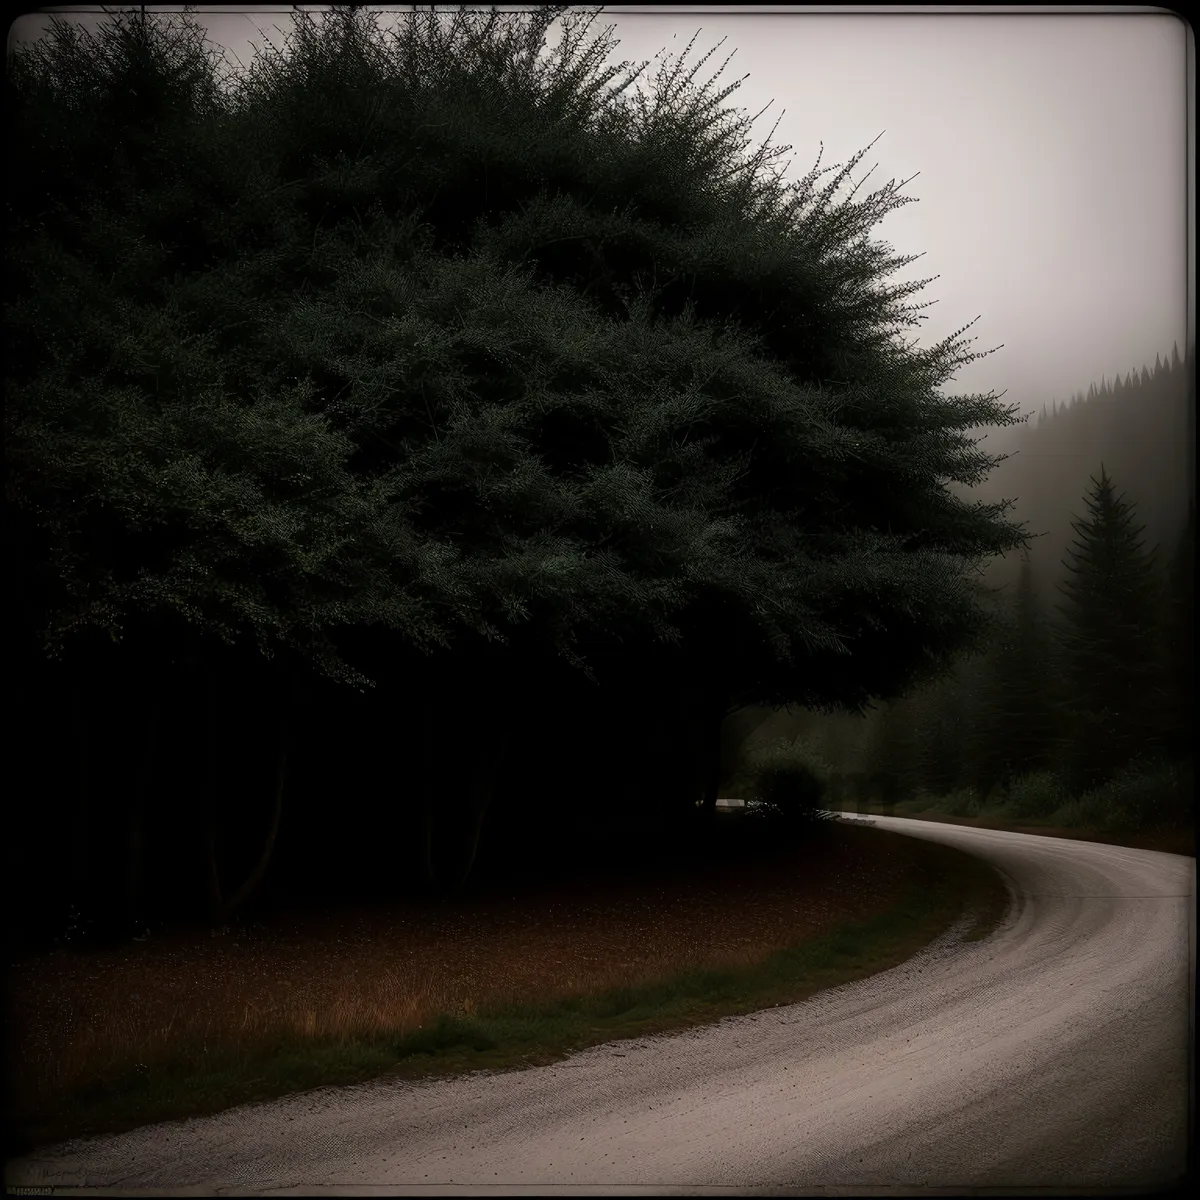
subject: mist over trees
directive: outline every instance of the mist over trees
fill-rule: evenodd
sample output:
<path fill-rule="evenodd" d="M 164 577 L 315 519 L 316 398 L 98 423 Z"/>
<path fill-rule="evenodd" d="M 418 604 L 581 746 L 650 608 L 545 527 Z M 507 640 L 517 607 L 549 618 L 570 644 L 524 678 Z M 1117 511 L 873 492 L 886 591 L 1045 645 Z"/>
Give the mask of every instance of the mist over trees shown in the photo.
<path fill-rule="evenodd" d="M 1034 534 L 1030 548 L 993 565 L 988 575 L 999 617 L 987 649 L 961 658 L 946 676 L 870 713 L 866 735 L 851 739 L 843 728 L 825 753 L 842 771 L 874 781 L 864 795 L 878 797 L 886 786 L 899 797 L 972 793 L 978 801 L 1013 781 L 1049 773 L 1067 796 L 1087 794 L 1126 771 L 1166 763 L 1178 767 L 1176 806 L 1190 799 L 1194 681 L 1194 357 L 1181 358 L 1176 350 L 1114 385 L 1103 380 L 1061 407 L 1054 402 L 1021 432 L 1020 447 L 978 490 L 986 496 L 1002 486 L 1017 496 L 1013 510 Z"/>
<path fill-rule="evenodd" d="M 1182 358 L 1174 345 L 1169 356 L 1157 356 L 1152 371 L 1146 365 L 1113 382 L 1105 377 L 1074 395 L 1071 403 L 1023 424 L 1013 453 L 982 486 L 979 494 L 988 495 L 995 488 L 1017 498 L 1013 511 L 1029 521 L 1034 538 L 1030 550 L 1036 574 L 1050 586 L 1064 577 L 1063 550 L 1072 537 L 1071 521 L 1103 460 L 1111 476 L 1138 501 L 1138 512 L 1152 544 L 1173 547 L 1183 530 L 1194 493 L 1194 357 Z"/>
<path fill-rule="evenodd" d="M 1031 556 L 1027 552 L 1021 557 L 1020 574 L 1006 622 L 1001 626 L 982 665 L 985 696 L 971 740 L 971 782 L 985 796 L 993 785 L 1051 766 L 1052 743 L 1057 729 L 1055 700 L 1058 678 L 1053 665 L 1051 635 L 1035 589 Z"/>
<path fill-rule="evenodd" d="M 224 88 L 193 24 L 117 13 L 98 43 L 68 23 L 10 57 L 6 88 L 14 146 L 7 205 L 6 537 L 18 578 L 11 650 L 24 703 L 18 740 L 37 785 L 9 829 L 9 880 L 18 891 L 74 854 L 74 902 L 117 924 L 154 912 L 200 912 L 217 922 L 272 880 L 309 892 L 455 890 L 477 869 L 570 861 L 615 795 L 667 846 L 714 810 L 725 716 L 751 703 L 854 713 L 936 677 L 986 639 L 992 622 L 979 572 L 990 559 L 1027 544 L 1005 501 L 961 497 L 997 464 L 965 431 L 1017 420 L 995 396 L 945 397 L 940 386 L 974 358 L 961 334 L 921 351 L 897 336 L 923 318 L 906 299 L 923 285 L 881 283 L 905 263 L 866 235 L 902 198 L 895 182 L 862 199 L 832 200 L 861 154 L 818 191 L 819 170 L 788 184 L 773 164 L 788 148 L 749 147 L 748 121 L 724 106 L 736 83 L 717 91 L 666 60 L 650 95 L 626 94 L 637 71 L 602 67 L 612 36 L 583 40 L 596 14 L 571 11 L 558 49 L 538 55 L 559 7 L 525 13 L 412 14 L 389 42 L 362 11 L 336 9 L 318 26 L 301 13 L 290 55 L 270 52 Z"/>

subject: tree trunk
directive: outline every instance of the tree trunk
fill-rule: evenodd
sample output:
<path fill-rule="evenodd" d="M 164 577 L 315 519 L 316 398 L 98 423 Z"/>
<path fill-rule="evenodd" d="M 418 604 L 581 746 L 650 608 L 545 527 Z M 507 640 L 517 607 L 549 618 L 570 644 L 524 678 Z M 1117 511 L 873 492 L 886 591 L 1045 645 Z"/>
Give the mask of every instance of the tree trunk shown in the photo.
<path fill-rule="evenodd" d="M 695 830 L 698 820 L 697 802 L 702 798 L 705 784 L 703 765 L 700 760 L 697 713 L 691 691 L 669 683 L 663 689 L 662 702 L 647 724 L 651 750 L 650 778 L 652 785 L 648 835 L 651 847 L 669 853 L 677 852 Z"/>
<path fill-rule="evenodd" d="M 854 799 L 854 811 L 860 816 L 869 815 L 870 798 L 869 777 L 864 771 L 850 772 L 847 777 L 848 785 L 853 789 Z"/>
<path fill-rule="evenodd" d="M 290 728 L 287 709 L 283 708 L 280 718 L 275 791 L 270 828 L 256 865 L 238 890 L 220 907 L 219 923 L 224 923 L 244 903 L 260 884 L 271 861 L 279 829 L 286 786 Z"/>
<path fill-rule="evenodd" d="M 154 776 L 154 761 L 158 722 L 158 706 L 152 701 L 146 714 L 146 739 L 141 766 L 129 813 L 126 894 L 126 917 L 130 930 L 135 933 L 141 932 L 145 915 L 143 904 L 145 847 L 145 814 L 147 801 Z"/>
<path fill-rule="evenodd" d="M 507 748 L 509 735 L 509 723 L 506 719 L 501 731 L 491 736 L 470 771 L 466 793 L 467 807 L 465 824 L 457 866 L 445 882 L 446 890 L 452 894 L 461 891 L 474 866 L 481 834 L 494 792 L 496 780 Z"/>
<path fill-rule="evenodd" d="M 435 882 L 433 858 L 435 783 L 434 774 L 436 759 L 433 742 L 436 731 L 436 714 L 434 705 L 427 701 L 423 707 L 421 726 L 421 767 L 418 780 L 417 847 L 417 862 L 416 866 L 418 887 L 427 894 L 433 887 Z"/>
<path fill-rule="evenodd" d="M 241 886 L 227 897 L 221 883 L 218 848 L 215 674 L 211 669 L 207 673 L 207 749 L 206 796 L 204 800 L 204 836 L 206 856 L 208 912 L 211 924 L 218 927 L 224 925 L 237 909 L 241 907 L 260 884 L 271 862 L 281 821 L 283 802 L 286 791 L 290 735 L 290 698 L 281 707 L 276 765 L 276 782 L 270 826 L 257 862 Z"/>
<path fill-rule="evenodd" d="M 72 688 L 72 715 L 77 747 L 77 785 L 72 827 L 72 886 L 78 892 L 84 885 L 87 878 L 88 863 L 89 805 L 89 732 L 83 704 L 82 685 L 77 683 Z"/>
<path fill-rule="evenodd" d="M 705 774 L 701 809 L 702 815 L 701 827 L 704 835 L 709 837 L 713 830 L 722 769 L 722 727 L 727 715 L 728 698 L 723 692 L 714 692 L 707 700 L 705 712 L 705 723 L 702 733 Z"/>
<path fill-rule="evenodd" d="M 223 902 L 217 848 L 216 776 L 217 771 L 215 691 L 216 687 L 215 676 L 211 667 L 205 672 L 206 692 L 206 708 L 205 719 L 206 745 L 205 749 L 206 769 L 202 805 L 206 859 L 206 876 L 208 911 L 210 921 L 215 925 L 220 925 Z"/>

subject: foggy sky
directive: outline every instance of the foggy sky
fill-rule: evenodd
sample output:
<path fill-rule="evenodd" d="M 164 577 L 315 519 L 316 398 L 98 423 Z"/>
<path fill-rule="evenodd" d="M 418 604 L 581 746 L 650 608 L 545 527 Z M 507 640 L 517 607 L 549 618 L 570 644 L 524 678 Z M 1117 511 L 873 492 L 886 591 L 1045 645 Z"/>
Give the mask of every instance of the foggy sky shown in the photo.
<path fill-rule="evenodd" d="M 919 200 L 887 215 L 870 236 L 919 259 L 891 276 L 889 283 L 941 275 L 908 302 L 938 301 L 906 335 L 930 346 L 973 320 L 971 351 L 1005 348 L 965 368 L 943 389 L 950 393 L 997 391 L 1026 411 L 1141 365 L 1187 342 L 1189 132 L 1187 70 L 1190 33 L 1181 19 L 1161 9 L 952 9 L 747 9 L 615 6 L 604 9 L 591 32 L 615 25 L 611 62 L 651 60 L 662 49 L 677 55 L 699 28 L 690 64 L 725 37 L 696 79 L 707 81 L 729 52 L 737 50 L 718 85 L 750 75 L 726 103 L 753 113 L 775 101 L 751 129 L 760 141 L 785 109 L 772 144 L 792 146 L 788 178 L 799 179 L 814 165 L 823 140 L 822 168 L 842 164 L 886 130 L 854 170 L 849 187 L 874 167 L 855 199 L 920 172 L 902 192 Z M 281 48 L 293 18 L 291 5 L 198 5 L 195 18 L 233 66 L 250 63 L 264 36 Z M 38 36 L 49 16 L 20 16 L 10 28 L 9 45 Z M 93 5 L 47 8 L 95 29 L 104 19 Z M 413 6 L 375 6 L 384 30 Z M 147 5 L 150 11 L 179 12 L 182 5 Z"/>

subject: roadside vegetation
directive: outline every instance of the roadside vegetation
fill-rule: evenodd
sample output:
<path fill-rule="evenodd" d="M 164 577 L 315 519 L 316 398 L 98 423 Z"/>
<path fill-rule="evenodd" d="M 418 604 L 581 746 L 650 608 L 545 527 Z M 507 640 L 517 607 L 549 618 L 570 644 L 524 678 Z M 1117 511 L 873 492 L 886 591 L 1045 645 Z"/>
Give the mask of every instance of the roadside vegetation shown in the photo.
<path fill-rule="evenodd" d="M 818 815 L 831 811 L 830 786 L 834 772 L 812 740 L 800 734 L 757 743 L 751 740 L 738 749 L 723 780 L 727 795 L 744 798 L 769 811 L 790 807 Z"/>
<path fill-rule="evenodd" d="M 1082 792 L 1074 790 L 1063 772 L 1043 769 L 1018 775 L 1008 786 L 994 784 L 985 795 L 980 788 L 965 786 L 942 792 L 919 786 L 888 804 L 878 798 L 886 781 L 863 776 L 862 782 L 875 785 L 876 795 L 865 800 L 845 799 L 845 778 L 828 763 L 818 737 L 799 733 L 756 741 L 750 738 L 725 777 L 725 794 L 750 801 L 749 817 L 771 810 L 771 799 L 781 779 L 794 780 L 795 795 L 814 811 L 904 816 L 1104 841 L 1191 855 L 1196 854 L 1190 763 L 1149 756 L 1134 758 L 1101 785 Z"/>
<path fill-rule="evenodd" d="M 950 820 L 993 828 L 1002 828 L 1102 841 L 1195 856 L 1195 829 L 1191 806 L 1192 780 L 1187 764 L 1141 759 L 1126 766 L 1102 786 L 1074 795 L 1060 774 L 1046 770 L 1020 776 L 1007 788 L 995 786 L 986 797 L 968 786 L 939 796 L 923 790 L 888 807 L 871 802 L 855 810 L 863 813 Z"/>
<path fill-rule="evenodd" d="M 204 930 L 179 931 L 108 949 L 61 947 L 10 963 L 8 1033 L 10 1154 L 58 1141 L 207 1113 L 321 1086 L 527 1067 L 556 1061 L 586 1046 L 703 1024 L 804 999 L 819 990 L 877 973 L 909 958 L 969 913 L 975 918 L 967 937 L 983 937 L 1005 914 L 1008 896 L 998 876 L 978 860 L 944 847 L 835 821 L 812 822 L 803 836 L 783 838 L 777 819 L 720 816 L 709 854 L 688 866 L 634 868 L 527 886 L 482 884 L 449 906 L 433 908 L 420 902 L 238 918 L 219 936 Z"/>
<path fill-rule="evenodd" d="M 996 589 L 997 623 L 985 652 L 962 658 L 941 678 L 884 704 L 857 725 L 811 720 L 804 733 L 818 752 L 844 769 L 824 772 L 833 808 L 944 820 L 1098 840 L 1194 855 L 1194 509 L 1189 511 L 1166 563 L 1138 520 L 1136 499 L 1116 484 L 1102 462 L 1080 507 L 1086 515 L 1070 522 L 1074 535 L 1055 574 L 1045 570 L 1040 580 L 1027 554 L 1016 565 L 1015 587 Z"/>

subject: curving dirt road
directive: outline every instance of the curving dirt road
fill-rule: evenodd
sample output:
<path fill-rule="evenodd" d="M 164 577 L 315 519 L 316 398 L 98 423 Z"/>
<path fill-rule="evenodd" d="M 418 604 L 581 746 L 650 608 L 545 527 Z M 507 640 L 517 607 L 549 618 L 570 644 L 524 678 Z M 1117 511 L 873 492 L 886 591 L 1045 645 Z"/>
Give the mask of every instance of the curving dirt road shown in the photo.
<path fill-rule="evenodd" d="M 1156 1187 L 1181 1179 L 1187 1166 L 1195 937 L 1195 859 L 1149 851 L 880 816 L 878 826 L 966 849 L 993 864 L 1007 879 L 1014 899 L 1004 927 L 982 942 L 962 943 L 956 931 L 902 966 L 789 1006 L 689 1032 L 593 1047 L 556 1066 L 422 1084 L 381 1082 L 348 1089 L 325 1089 L 212 1117 L 51 1148 L 7 1165 L 6 1185 L 95 1194 L 213 1195 L 620 1194 L 916 1194 Z"/>

